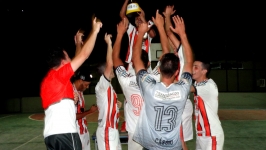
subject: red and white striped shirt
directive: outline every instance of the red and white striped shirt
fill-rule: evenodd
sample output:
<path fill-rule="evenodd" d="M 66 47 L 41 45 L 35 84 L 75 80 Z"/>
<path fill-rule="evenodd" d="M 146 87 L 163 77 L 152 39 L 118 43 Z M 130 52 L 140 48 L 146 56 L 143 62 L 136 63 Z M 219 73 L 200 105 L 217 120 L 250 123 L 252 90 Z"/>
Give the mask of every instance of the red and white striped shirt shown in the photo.
<path fill-rule="evenodd" d="M 117 95 L 112 86 L 110 81 L 103 75 L 100 78 L 100 79 L 95 88 L 98 110 L 99 108 L 98 125 L 100 127 L 105 127 L 107 133 L 109 127 L 116 129 L 118 128 L 119 116 L 119 109 L 117 103 Z"/>
<path fill-rule="evenodd" d="M 138 31 L 136 27 L 129 23 L 129 28 L 128 26 L 127 32 L 129 40 L 128 50 L 127 53 L 125 62 L 129 63 L 129 64 L 133 63 L 131 62 L 132 60 L 133 46 L 135 45 L 138 35 Z M 151 61 L 151 56 L 150 47 L 152 38 L 148 34 L 146 39 L 144 39 L 142 45 L 142 49 L 146 51 L 147 52 L 149 57 L 149 61 Z M 135 72 L 131 65 L 129 65 L 129 68 L 128 66 L 127 71 L 132 74 L 135 75 Z M 149 25 L 153 24 L 150 20 L 148 23 Z M 149 71 L 151 71 L 151 68 L 149 68 Z"/>
<path fill-rule="evenodd" d="M 74 92 L 77 92 L 78 94 L 78 100 L 76 106 L 76 113 L 83 113 L 85 110 L 85 102 L 84 98 L 83 93 L 84 92 L 78 91 L 77 90 L 74 84 L 73 83 L 73 88 Z M 86 117 L 84 117 L 82 118 L 77 120 L 76 122 L 78 131 L 79 131 L 79 134 L 83 134 L 88 132 L 87 127 L 87 122 Z"/>

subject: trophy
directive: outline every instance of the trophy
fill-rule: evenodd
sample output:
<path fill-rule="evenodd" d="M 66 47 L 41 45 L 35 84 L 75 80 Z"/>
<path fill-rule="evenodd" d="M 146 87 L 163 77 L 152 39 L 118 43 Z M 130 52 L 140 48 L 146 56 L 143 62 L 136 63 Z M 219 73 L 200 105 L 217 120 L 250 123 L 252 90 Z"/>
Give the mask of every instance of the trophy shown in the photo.
<path fill-rule="evenodd" d="M 138 3 L 137 3 L 133 1 L 132 3 L 132 0 L 131 1 L 131 3 L 127 5 L 127 9 L 126 14 L 128 18 L 129 16 L 129 18 L 137 16 L 140 11 L 141 13 L 141 10 Z"/>
<path fill-rule="evenodd" d="M 127 5 L 127 8 L 126 15 L 128 18 L 132 18 L 138 16 L 141 11 L 141 7 L 140 9 L 138 2 L 137 4 L 134 0 L 133 1 L 131 0 L 131 3 Z M 153 22 L 149 21 L 148 24 L 149 29 L 153 24 Z M 144 38 L 143 36 L 144 40 L 148 38 L 148 33 L 145 33 Z"/>

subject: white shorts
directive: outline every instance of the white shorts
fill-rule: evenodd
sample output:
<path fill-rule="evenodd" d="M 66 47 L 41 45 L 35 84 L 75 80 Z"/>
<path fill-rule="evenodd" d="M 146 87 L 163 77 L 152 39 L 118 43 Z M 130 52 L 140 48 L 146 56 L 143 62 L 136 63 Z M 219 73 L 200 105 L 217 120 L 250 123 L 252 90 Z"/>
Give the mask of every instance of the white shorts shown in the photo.
<path fill-rule="evenodd" d="M 140 144 L 134 141 L 133 141 L 132 137 L 133 139 L 133 134 L 135 133 L 132 133 L 128 132 L 128 150 L 142 150 L 143 148 Z"/>
<path fill-rule="evenodd" d="M 82 150 L 90 150 L 90 136 L 88 131 L 87 133 L 81 134 L 79 134 L 82 145 Z"/>
<path fill-rule="evenodd" d="M 197 136 L 196 143 L 196 150 L 214 150 L 212 149 L 219 150 L 223 150 L 224 140 L 224 134 L 220 134 L 222 135 L 214 136 L 205 137 L 201 136 Z"/>
<path fill-rule="evenodd" d="M 105 131 L 105 127 L 98 127 L 96 133 L 97 142 L 98 148 L 100 150 L 107 150 L 105 149 L 112 150 L 120 150 L 122 149 L 121 146 L 119 135 L 119 133 L 117 129 L 114 129 L 109 127 L 108 132 L 107 130 L 107 134 Z"/>
<path fill-rule="evenodd" d="M 182 122 L 183 134 L 184 140 L 185 142 L 193 139 L 193 126 L 192 119 L 193 111 L 193 107 L 192 103 L 190 99 L 187 99 L 185 106 L 184 111 L 182 115 Z"/>

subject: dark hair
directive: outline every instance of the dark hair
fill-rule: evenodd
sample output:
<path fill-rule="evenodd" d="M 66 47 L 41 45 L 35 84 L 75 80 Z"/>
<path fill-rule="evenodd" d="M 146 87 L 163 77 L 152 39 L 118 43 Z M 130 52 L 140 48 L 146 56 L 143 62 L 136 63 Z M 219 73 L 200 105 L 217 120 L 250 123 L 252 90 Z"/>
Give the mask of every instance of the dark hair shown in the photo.
<path fill-rule="evenodd" d="M 66 59 L 66 57 L 63 51 L 64 51 L 64 49 L 60 47 L 52 47 L 54 48 L 50 48 L 48 54 L 47 60 L 46 61 L 48 65 L 49 69 L 50 68 L 61 66 L 60 65 L 62 59 Z"/>
<path fill-rule="evenodd" d="M 160 71 L 162 75 L 163 76 L 167 78 L 168 78 L 172 77 L 179 68 L 179 58 L 173 53 L 167 53 L 163 55 L 160 61 L 161 63 L 160 67 Z"/>
<path fill-rule="evenodd" d="M 209 61 L 205 59 L 195 59 L 195 61 L 198 61 L 202 63 L 202 68 L 207 70 L 206 76 L 207 78 L 210 73 L 211 69 L 210 61 Z"/>
<path fill-rule="evenodd" d="M 75 82 L 75 81 L 80 79 L 84 81 L 91 82 L 93 79 L 92 73 L 90 72 L 90 68 L 86 67 L 83 67 L 83 66 L 79 68 L 78 69 L 71 78 L 71 81 L 72 83 Z"/>
<path fill-rule="evenodd" d="M 147 67 L 148 69 L 148 65 L 149 61 L 148 54 L 145 50 L 142 50 L 141 55 L 141 59 L 146 69 Z"/>

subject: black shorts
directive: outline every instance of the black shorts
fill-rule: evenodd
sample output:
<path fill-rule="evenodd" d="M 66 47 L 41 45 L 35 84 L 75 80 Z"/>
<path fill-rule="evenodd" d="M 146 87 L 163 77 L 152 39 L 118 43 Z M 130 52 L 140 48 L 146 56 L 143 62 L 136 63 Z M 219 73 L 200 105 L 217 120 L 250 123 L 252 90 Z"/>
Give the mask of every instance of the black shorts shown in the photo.
<path fill-rule="evenodd" d="M 78 133 L 67 133 L 63 134 L 59 134 L 51 135 L 45 138 L 45 143 L 47 150 L 82 150 L 82 146 L 79 135 Z"/>

